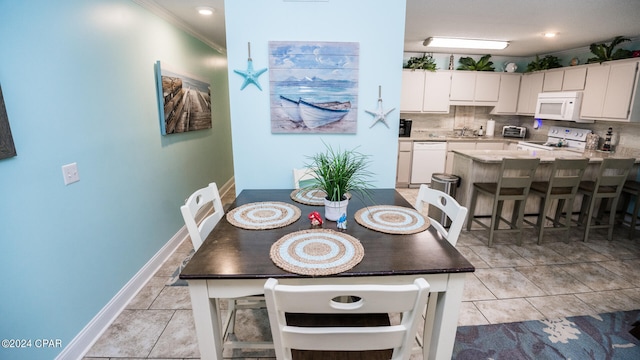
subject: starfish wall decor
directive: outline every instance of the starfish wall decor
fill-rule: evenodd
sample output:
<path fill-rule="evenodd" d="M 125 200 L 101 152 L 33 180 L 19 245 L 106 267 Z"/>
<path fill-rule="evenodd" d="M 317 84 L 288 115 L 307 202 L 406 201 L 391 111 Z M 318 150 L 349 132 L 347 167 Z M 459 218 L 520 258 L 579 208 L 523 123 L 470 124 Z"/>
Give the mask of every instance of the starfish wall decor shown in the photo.
<path fill-rule="evenodd" d="M 366 110 L 364 111 L 374 116 L 374 121 L 370 127 L 371 128 L 379 122 L 383 122 L 382 123 L 389 128 L 389 126 L 386 121 L 386 116 L 394 110 L 396 109 L 392 107 L 392 109 L 385 112 L 383 108 L 382 100 L 381 95 L 381 86 L 379 86 L 379 90 L 378 107 L 376 111 Z"/>
<path fill-rule="evenodd" d="M 250 51 L 250 43 L 248 43 L 248 57 L 247 70 L 245 71 L 238 70 L 234 70 L 234 72 L 244 77 L 244 81 L 240 89 L 243 90 L 246 86 L 250 84 L 254 84 L 258 89 L 262 91 L 262 89 L 258 81 L 258 77 L 267 71 L 267 68 L 261 69 L 257 71 L 254 70 L 253 64 Z"/>

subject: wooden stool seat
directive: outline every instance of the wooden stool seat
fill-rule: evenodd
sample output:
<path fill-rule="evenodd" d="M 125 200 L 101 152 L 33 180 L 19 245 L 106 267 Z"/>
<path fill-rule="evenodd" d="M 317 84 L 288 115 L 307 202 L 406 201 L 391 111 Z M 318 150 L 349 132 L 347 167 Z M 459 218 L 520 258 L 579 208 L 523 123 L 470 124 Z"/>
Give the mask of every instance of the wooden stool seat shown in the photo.
<path fill-rule="evenodd" d="M 584 195 L 580 214 L 578 221 L 584 228 L 584 232 L 583 241 L 587 241 L 591 229 L 600 228 L 604 228 L 608 229 L 607 239 L 612 240 L 618 202 L 624 185 L 635 161 L 633 158 L 624 159 L 616 158 L 605 158 L 602 163 L 595 181 L 582 181 L 578 190 L 582 194 Z M 608 222 L 604 223 L 600 220 L 603 216 L 609 201 L 610 203 L 610 209 Z M 594 214 L 595 204 L 600 199 L 600 208 L 597 214 Z M 599 218 L 597 221 L 595 217 Z"/>
<path fill-rule="evenodd" d="M 540 209 L 537 221 L 534 225 L 538 232 L 538 244 L 541 244 L 545 230 L 562 230 L 568 232 L 571 226 L 573 208 L 576 195 L 584 173 L 588 164 L 589 160 L 585 158 L 580 159 L 556 159 L 551 170 L 549 181 L 535 181 L 531 184 L 530 193 L 541 198 Z M 553 219 L 547 216 L 553 200 L 557 200 L 557 206 Z M 564 223 L 560 222 L 560 218 L 566 205 L 567 208 Z M 553 224 L 549 227 L 545 226 L 545 220 L 551 220 Z"/>
<path fill-rule="evenodd" d="M 473 184 L 473 190 L 469 210 L 469 219 L 467 223 L 467 230 L 471 230 L 472 223 L 476 223 L 482 227 L 489 230 L 488 243 L 488 247 L 492 246 L 494 235 L 497 232 L 514 232 L 518 234 L 517 241 L 519 246 L 521 243 L 523 218 L 526 199 L 529 193 L 534 174 L 541 160 L 537 158 L 526 159 L 512 158 L 503 159 L 497 182 L 479 182 Z M 480 221 L 479 217 L 474 214 L 476 210 L 477 198 L 481 194 L 492 198 L 491 222 L 488 226 Z M 502 217 L 502 212 L 504 201 L 514 201 L 513 211 L 510 220 Z M 499 229 L 500 221 L 506 224 L 510 227 L 506 229 Z"/>

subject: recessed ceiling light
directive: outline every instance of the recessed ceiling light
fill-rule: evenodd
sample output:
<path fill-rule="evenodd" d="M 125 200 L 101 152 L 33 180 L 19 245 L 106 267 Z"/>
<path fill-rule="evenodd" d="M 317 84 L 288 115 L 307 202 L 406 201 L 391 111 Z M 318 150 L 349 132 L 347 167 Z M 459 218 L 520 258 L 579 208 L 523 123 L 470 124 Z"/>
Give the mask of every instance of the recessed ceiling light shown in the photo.
<path fill-rule="evenodd" d="M 212 15 L 215 11 L 215 9 L 210 7 L 206 7 L 202 6 L 204 7 L 197 7 L 196 9 L 200 15 L 208 16 Z"/>
<path fill-rule="evenodd" d="M 431 47 L 463 48 L 472 49 L 496 49 L 500 50 L 505 48 L 510 44 L 506 41 L 486 40 L 453 38 L 431 37 L 426 39 L 423 43 L 424 46 Z"/>
<path fill-rule="evenodd" d="M 545 32 L 547 33 L 543 33 L 543 36 L 547 38 L 552 38 L 556 36 L 556 33 L 552 32 Z"/>

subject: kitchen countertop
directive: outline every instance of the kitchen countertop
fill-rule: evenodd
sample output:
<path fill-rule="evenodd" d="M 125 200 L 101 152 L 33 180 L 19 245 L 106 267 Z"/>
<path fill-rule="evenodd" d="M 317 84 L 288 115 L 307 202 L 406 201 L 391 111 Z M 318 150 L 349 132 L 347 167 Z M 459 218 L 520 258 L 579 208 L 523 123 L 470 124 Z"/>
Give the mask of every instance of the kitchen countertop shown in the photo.
<path fill-rule="evenodd" d="M 524 139 L 514 138 L 507 138 L 500 136 L 495 136 L 491 137 L 487 136 L 460 136 L 446 135 L 430 133 L 423 133 L 413 134 L 409 137 L 399 137 L 399 141 L 421 141 L 434 142 L 457 141 L 463 142 L 492 141 L 509 141 L 514 142 L 521 141 Z"/>
<path fill-rule="evenodd" d="M 587 151 L 581 152 L 566 150 L 453 150 L 454 153 L 482 163 L 499 163 L 505 158 L 540 158 L 540 163 L 547 163 L 552 162 L 557 158 L 589 158 L 590 163 L 599 163 L 605 158 L 625 158 L 632 157 L 636 159 L 636 163 L 640 163 L 640 158 L 637 154 L 633 157 L 631 154 L 619 153 L 611 153 L 599 151 Z"/>

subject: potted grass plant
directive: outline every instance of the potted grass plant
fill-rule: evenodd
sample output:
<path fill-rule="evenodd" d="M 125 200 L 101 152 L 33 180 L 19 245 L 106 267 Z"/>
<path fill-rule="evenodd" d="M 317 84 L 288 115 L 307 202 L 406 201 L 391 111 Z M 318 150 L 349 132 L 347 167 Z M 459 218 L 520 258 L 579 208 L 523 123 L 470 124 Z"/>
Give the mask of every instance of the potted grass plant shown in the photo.
<path fill-rule="evenodd" d="M 326 150 L 309 157 L 310 161 L 307 167 L 314 169 L 314 178 L 312 182 L 308 187 L 322 190 L 326 193 L 325 204 L 325 219 L 332 221 L 337 221 L 346 211 L 350 195 L 355 192 L 360 193 L 366 193 L 370 185 L 369 180 L 373 174 L 367 169 L 370 163 L 369 156 L 361 153 L 355 150 L 345 150 L 335 149 L 326 144 Z"/>

